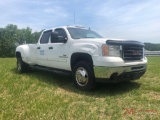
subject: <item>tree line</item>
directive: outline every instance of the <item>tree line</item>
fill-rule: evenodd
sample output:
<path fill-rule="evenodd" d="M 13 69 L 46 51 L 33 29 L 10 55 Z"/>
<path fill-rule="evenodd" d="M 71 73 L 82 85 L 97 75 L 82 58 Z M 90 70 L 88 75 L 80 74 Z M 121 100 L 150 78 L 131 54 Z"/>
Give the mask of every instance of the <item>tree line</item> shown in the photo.
<path fill-rule="evenodd" d="M 147 43 L 143 43 L 145 44 L 145 49 L 149 51 L 160 51 L 160 44 Z"/>
<path fill-rule="evenodd" d="M 14 57 L 15 55 L 15 50 L 18 44 L 19 45 L 27 43 L 36 43 L 42 31 L 38 32 L 32 32 L 32 29 L 28 27 L 26 28 L 19 29 L 17 25 L 10 24 L 8 25 L 4 28 L 0 28 L 0 57 Z"/>
<path fill-rule="evenodd" d="M 32 29 L 28 27 L 26 28 L 19 29 L 17 25 L 10 24 L 8 25 L 4 28 L 0 28 L 0 57 L 14 57 L 15 55 L 15 50 L 17 46 L 17 45 L 32 43 L 37 43 L 37 41 L 42 31 L 36 32 L 32 32 Z M 160 51 L 160 44 L 145 43 L 145 49 L 151 51 Z"/>

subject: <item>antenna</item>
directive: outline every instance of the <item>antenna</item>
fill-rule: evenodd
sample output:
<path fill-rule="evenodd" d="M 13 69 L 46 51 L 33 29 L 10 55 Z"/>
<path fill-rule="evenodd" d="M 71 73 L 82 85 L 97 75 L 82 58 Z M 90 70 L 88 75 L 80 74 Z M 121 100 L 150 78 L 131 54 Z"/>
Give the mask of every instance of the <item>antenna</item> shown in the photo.
<path fill-rule="evenodd" d="M 74 24 L 76 27 L 75 15 L 75 10 L 74 13 Z"/>

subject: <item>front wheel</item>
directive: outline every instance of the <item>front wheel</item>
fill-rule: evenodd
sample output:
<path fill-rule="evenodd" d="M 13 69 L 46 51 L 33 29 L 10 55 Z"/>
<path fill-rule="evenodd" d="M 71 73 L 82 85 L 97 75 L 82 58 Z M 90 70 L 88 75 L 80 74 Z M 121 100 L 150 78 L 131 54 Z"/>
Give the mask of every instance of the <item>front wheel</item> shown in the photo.
<path fill-rule="evenodd" d="M 74 83 L 76 86 L 77 87 L 82 90 L 87 90 L 85 91 L 91 90 L 95 88 L 95 79 L 93 70 L 92 66 L 88 63 L 84 61 L 80 61 L 82 62 L 78 62 L 75 66 L 73 70 L 73 73 Z"/>

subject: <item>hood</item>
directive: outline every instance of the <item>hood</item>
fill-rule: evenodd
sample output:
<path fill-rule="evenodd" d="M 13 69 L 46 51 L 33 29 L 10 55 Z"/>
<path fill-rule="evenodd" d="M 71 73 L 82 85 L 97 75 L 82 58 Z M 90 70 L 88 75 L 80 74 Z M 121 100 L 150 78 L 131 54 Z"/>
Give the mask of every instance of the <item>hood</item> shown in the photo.
<path fill-rule="evenodd" d="M 123 39 L 118 39 L 104 38 L 83 38 L 79 39 L 75 39 L 75 41 L 88 42 L 97 42 L 102 44 L 106 44 L 106 41 L 110 40 L 117 41 L 126 41 Z"/>

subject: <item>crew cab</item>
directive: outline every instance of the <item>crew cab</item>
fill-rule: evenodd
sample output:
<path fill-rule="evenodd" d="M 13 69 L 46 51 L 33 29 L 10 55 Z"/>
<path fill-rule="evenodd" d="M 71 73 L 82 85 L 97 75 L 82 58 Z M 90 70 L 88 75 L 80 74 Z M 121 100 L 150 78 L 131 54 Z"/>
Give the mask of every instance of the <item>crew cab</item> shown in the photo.
<path fill-rule="evenodd" d="M 144 55 L 144 44 L 138 41 L 131 40 L 115 39 L 104 38 L 100 35 L 92 30 L 80 27 L 72 26 L 64 26 L 48 29 L 43 31 L 37 43 L 38 44 L 27 44 L 21 45 L 16 48 L 17 69 L 20 73 L 28 71 L 31 68 L 35 68 L 47 70 L 52 71 L 57 70 L 55 71 L 60 71 L 72 73 L 75 86 L 82 90 L 91 90 L 95 87 L 97 82 L 105 82 L 114 83 L 126 81 L 136 80 L 140 78 L 146 71 L 147 63 L 147 59 Z"/>

